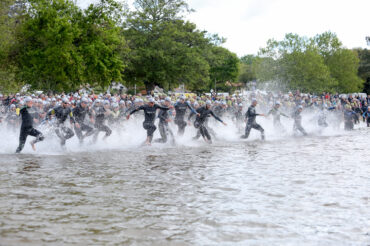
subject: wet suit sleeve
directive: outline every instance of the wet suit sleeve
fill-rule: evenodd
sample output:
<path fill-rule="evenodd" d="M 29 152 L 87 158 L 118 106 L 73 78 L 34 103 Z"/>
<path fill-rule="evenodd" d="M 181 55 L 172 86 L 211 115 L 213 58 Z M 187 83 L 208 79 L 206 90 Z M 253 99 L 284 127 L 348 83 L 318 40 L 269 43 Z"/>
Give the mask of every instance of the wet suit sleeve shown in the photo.
<path fill-rule="evenodd" d="M 246 113 L 246 117 L 244 118 L 255 117 L 253 116 L 257 116 L 260 114 L 254 113 L 252 113 L 249 107 L 248 110 Z"/>
<path fill-rule="evenodd" d="M 213 113 L 213 111 L 210 111 L 210 114 L 217 120 L 221 122 L 224 122 L 222 120 Z"/>
<path fill-rule="evenodd" d="M 160 105 L 155 104 L 156 109 L 169 110 L 169 108 L 160 106 Z"/>
<path fill-rule="evenodd" d="M 24 114 L 27 108 L 26 107 L 22 107 L 24 108 L 20 109 L 20 112 L 19 112 L 21 116 Z"/>
<path fill-rule="evenodd" d="M 281 112 L 280 111 L 280 115 L 284 116 L 288 118 L 289 118 L 289 116 Z"/>
<path fill-rule="evenodd" d="M 250 112 L 250 110 L 248 110 L 248 117 L 251 117 L 261 115 L 259 114 Z"/>
<path fill-rule="evenodd" d="M 192 112 L 191 112 L 188 117 L 188 121 L 192 120 L 190 119 L 197 113 Z"/>
<path fill-rule="evenodd" d="M 164 111 L 160 111 L 158 114 L 158 118 L 164 121 L 167 119 L 164 117 Z"/>
<path fill-rule="evenodd" d="M 187 106 L 191 111 L 192 113 L 196 114 L 197 113 L 195 109 L 192 107 L 191 106 L 188 102 L 187 104 Z"/>
<path fill-rule="evenodd" d="M 141 106 L 133 110 L 129 113 L 131 115 L 140 110 L 144 110 L 145 107 L 143 106 L 145 105 Z"/>

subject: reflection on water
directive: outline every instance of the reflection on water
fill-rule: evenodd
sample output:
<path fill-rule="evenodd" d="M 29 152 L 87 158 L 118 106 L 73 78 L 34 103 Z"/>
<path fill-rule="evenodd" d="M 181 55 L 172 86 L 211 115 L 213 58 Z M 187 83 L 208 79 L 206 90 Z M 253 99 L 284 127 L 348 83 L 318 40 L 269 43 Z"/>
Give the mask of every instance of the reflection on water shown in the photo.
<path fill-rule="evenodd" d="M 367 128 L 339 136 L 292 138 L 262 142 L 243 141 L 228 142 L 216 141 L 212 147 L 201 143 L 197 146 L 165 147 L 156 146 L 137 149 L 75 152 L 57 155 L 0 155 L 0 245 L 217 245 L 370 245 L 370 215 L 368 211 L 370 200 L 370 159 L 367 152 L 368 146 Z"/>

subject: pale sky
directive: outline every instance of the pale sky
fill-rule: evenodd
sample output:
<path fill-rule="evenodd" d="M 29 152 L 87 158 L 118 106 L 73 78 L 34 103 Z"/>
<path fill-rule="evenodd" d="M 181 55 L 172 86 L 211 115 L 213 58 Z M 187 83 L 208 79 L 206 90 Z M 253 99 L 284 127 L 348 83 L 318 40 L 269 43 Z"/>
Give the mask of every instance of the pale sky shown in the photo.
<path fill-rule="evenodd" d="M 196 12 L 190 14 L 187 18 L 196 24 L 198 29 L 205 30 L 211 33 L 216 33 L 228 40 L 223 46 L 240 56 L 247 54 L 257 54 L 259 48 L 264 47 L 268 39 L 273 38 L 279 40 L 283 38 L 286 33 L 296 33 L 301 36 L 305 36 L 310 37 L 323 32 L 328 31 L 335 32 L 345 47 L 350 48 L 360 47 L 364 48 L 368 47 L 365 38 L 366 36 L 370 36 L 370 0 L 187 0 L 189 6 L 195 10 Z M 78 0 L 81 5 L 94 0 Z"/>

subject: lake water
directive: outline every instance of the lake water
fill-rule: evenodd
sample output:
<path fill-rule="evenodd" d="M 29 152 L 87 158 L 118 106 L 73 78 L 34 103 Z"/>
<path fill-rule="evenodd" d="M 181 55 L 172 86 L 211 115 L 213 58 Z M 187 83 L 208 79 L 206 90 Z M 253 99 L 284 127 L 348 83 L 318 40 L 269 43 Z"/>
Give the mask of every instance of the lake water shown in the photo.
<path fill-rule="evenodd" d="M 0 144 L 0 245 L 316 245 L 370 245 L 370 182 L 369 131 L 363 124 L 351 132 L 333 129 L 320 134 L 315 133 L 307 137 L 278 136 L 271 133 L 271 127 L 265 125 L 267 138 L 265 142 L 258 140 L 259 134 L 254 131 L 249 140 L 241 141 L 230 127 L 215 126 L 220 136 L 212 145 L 190 140 L 195 131 L 189 127 L 185 137 L 179 141 L 177 146 L 155 144 L 151 147 L 138 147 L 145 137 L 145 133 L 140 127 L 132 128 L 136 133 L 126 130 L 103 143 L 79 147 L 76 139 L 67 144 L 67 151 L 60 150 L 56 141 L 48 139 L 38 145 L 38 151 L 33 154 L 28 143 L 22 155 L 13 154 L 17 144 L 17 132 L 5 134 Z"/>

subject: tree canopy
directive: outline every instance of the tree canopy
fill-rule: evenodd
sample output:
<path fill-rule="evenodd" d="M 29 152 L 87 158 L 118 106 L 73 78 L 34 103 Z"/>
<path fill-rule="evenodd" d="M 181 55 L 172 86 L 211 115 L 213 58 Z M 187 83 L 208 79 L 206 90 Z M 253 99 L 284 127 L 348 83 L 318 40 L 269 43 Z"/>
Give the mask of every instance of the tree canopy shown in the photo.
<path fill-rule="evenodd" d="M 222 46 L 226 40 L 220 36 L 198 29 L 196 25 L 186 19 L 186 15 L 193 11 L 185 0 L 134 0 L 134 7 L 131 11 L 117 0 L 100 0 L 84 9 L 77 6 L 73 0 L 2 0 L 0 6 L 0 91 L 18 90 L 23 84 L 30 84 L 33 88 L 48 91 L 66 91 L 75 90 L 86 84 L 105 89 L 113 82 L 120 82 L 128 86 L 136 85 L 145 86 L 148 92 L 157 85 L 169 91 L 183 84 L 187 90 L 202 92 L 214 89 L 226 91 L 230 90 L 226 82 L 241 82 L 246 83 L 253 80 L 273 82 L 283 89 L 299 89 L 312 92 L 328 91 L 349 92 L 361 91 L 365 79 L 367 82 L 365 89 L 369 91 L 370 85 L 368 73 L 368 50 L 350 50 L 343 47 L 335 33 L 327 32 L 308 38 L 289 33 L 282 41 L 269 40 L 265 48 L 261 49 L 258 55 L 246 55 L 239 58 L 232 52 Z"/>
<path fill-rule="evenodd" d="M 357 73 L 359 65 L 359 59 L 357 55 L 354 51 L 344 48 L 335 34 L 330 32 L 326 32 L 311 38 L 301 37 L 296 34 L 287 34 L 282 41 L 269 40 L 266 47 L 260 50 L 261 59 L 257 65 L 257 74 L 259 81 L 279 81 L 283 89 L 299 89 L 305 91 L 315 92 L 330 91 L 344 92 L 348 93 L 361 91 L 363 87 L 363 80 L 358 77 Z"/>
<path fill-rule="evenodd" d="M 95 5 L 90 5 L 84 12 L 71 1 L 67 0 L 34 0 L 29 2 L 29 7 L 21 25 L 15 34 L 17 42 L 12 48 L 15 55 L 15 63 L 19 68 L 18 78 L 39 89 L 60 91 L 77 89 L 82 84 L 88 83 L 105 87 L 115 80 L 121 80 L 121 74 L 124 68 L 123 52 L 125 51 L 125 42 L 120 29 L 110 13 L 119 5 L 112 5 L 113 1 L 105 0 Z"/>
<path fill-rule="evenodd" d="M 130 60 L 125 79 L 130 82 L 142 81 L 149 91 L 156 85 L 169 89 L 179 86 L 180 84 L 184 84 L 188 89 L 198 91 L 206 90 L 210 80 L 216 79 L 220 81 L 224 81 L 235 79 L 238 72 L 238 60 L 237 56 L 226 49 L 217 46 L 222 40 L 216 35 L 210 35 L 205 31 L 201 31 L 197 29 L 195 24 L 189 22 L 182 19 L 182 14 L 190 11 L 188 6 L 185 1 L 177 0 L 161 0 L 157 1 L 147 0 L 135 0 L 136 11 L 131 12 L 126 24 L 128 28 L 124 31 L 124 35 L 128 41 L 131 51 L 129 56 Z"/>

